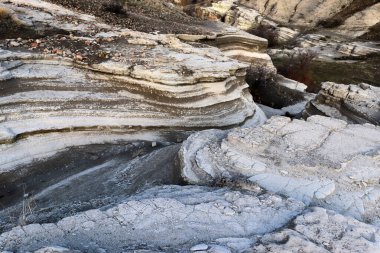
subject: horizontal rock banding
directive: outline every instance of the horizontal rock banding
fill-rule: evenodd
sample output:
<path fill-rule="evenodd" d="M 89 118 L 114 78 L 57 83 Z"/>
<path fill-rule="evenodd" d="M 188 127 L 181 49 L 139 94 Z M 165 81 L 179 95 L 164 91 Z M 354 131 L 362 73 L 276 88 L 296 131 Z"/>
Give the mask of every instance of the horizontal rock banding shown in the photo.
<path fill-rule="evenodd" d="M 1 131 L 0 142 L 9 143 L 22 136 L 40 132 L 80 129 L 80 130 L 99 128 L 121 129 L 137 127 L 175 127 L 179 128 L 218 127 L 237 125 L 254 115 L 255 108 L 244 80 L 246 65 L 222 56 L 219 50 L 212 48 L 196 48 L 181 42 L 172 35 L 156 35 L 117 29 L 109 32 L 106 25 L 101 24 L 90 25 L 95 19 L 90 16 L 76 14 L 64 9 L 54 8 L 41 2 L 32 1 L 30 5 L 41 9 L 32 9 L 27 6 L 20 7 L 10 4 L 3 3 L 17 17 L 22 21 L 30 18 L 29 22 L 38 27 L 54 27 L 75 31 L 79 30 L 86 35 L 104 29 L 95 38 L 58 35 L 32 42 L 20 41 L 12 44 L 11 49 L 1 49 L 0 64 L 0 77 L 2 81 L 0 104 L 1 113 L 0 126 Z M 83 21 L 82 26 L 67 25 L 61 17 L 65 15 Z M 50 8 L 54 16 L 49 15 L 42 25 L 40 18 L 47 14 L 45 8 Z M 33 52 L 24 52 L 31 47 Z"/>

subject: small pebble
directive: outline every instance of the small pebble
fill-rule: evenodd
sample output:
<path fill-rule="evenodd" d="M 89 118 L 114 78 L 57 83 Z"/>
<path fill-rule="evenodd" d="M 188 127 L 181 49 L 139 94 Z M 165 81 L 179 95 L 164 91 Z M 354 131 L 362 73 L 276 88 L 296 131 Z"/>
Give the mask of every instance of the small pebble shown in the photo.
<path fill-rule="evenodd" d="M 192 252 L 199 251 L 206 251 L 209 247 L 208 245 L 204 244 L 199 244 L 194 246 L 190 249 Z"/>

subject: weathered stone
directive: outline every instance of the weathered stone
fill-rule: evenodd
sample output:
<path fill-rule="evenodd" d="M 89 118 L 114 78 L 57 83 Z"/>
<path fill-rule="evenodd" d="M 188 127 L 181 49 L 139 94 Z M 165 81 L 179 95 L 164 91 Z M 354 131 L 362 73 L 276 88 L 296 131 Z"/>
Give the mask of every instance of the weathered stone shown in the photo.
<path fill-rule="evenodd" d="M 379 228 L 358 221 L 352 218 L 343 216 L 332 211 L 320 208 L 314 208 L 303 213 L 294 220 L 295 230 L 285 229 L 275 233 L 265 235 L 260 239 L 256 246 L 252 248 L 252 252 L 292 252 L 299 251 L 312 253 L 317 252 L 325 253 L 330 252 L 379 252 L 380 248 L 379 233 Z"/>
<path fill-rule="evenodd" d="M 311 100 L 306 107 L 305 115 L 307 116 L 315 114 L 320 114 L 348 121 L 354 123 L 371 123 L 376 125 L 380 125 L 380 88 L 366 84 L 354 85 L 350 85 L 338 84 L 330 82 L 324 82 L 321 90 L 315 99 Z"/>
<path fill-rule="evenodd" d="M 243 129 L 236 129 L 232 131 L 210 130 L 194 134 L 185 141 L 180 152 L 180 157 L 183 177 L 190 183 L 203 184 L 214 184 L 218 182 L 231 181 L 238 185 L 249 182 L 256 184 L 267 190 L 300 200 L 307 204 L 312 204 L 331 209 L 343 214 L 352 216 L 360 220 L 380 225 L 379 208 L 380 189 L 378 184 L 379 178 L 379 154 L 380 132 L 378 127 L 371 125 L 348 125 L 346 122 L 325 117 L 313 116 L 306 121 L 300 120 L 293 120 L 283 117 L 273 117 L 263 127 Z"/>
<path fill-rule="evenodd" d="M 151 189 L 130 198 L 125 203 L 106 210 L 92 210 L 73 216 L 65 218 L 55 224 L 34 224 L 15 228 L 5 233 L 0 236 L 0 250 L 27 251 L 36 250 L 45 245 L 61 245 L 70 249 L 83 250 L 95 243 L 100 248 L 113 252 L 117 252 L 126 247 L 130 248 L 143 242 L 154 248 L 184 246 L 225 237 L 238 236 L 242 237 L 271 232 L 287 223 L 304 210 L 304 203 L 295 200 L 282 198 L 272 194 L 265 194 L 258 196 L 251 193 L 243 193 L 226 189 L 216 189 L 193 186 L 184 187 L 176 186 L 166 186 Z M 230 250 L 218 246 L 210 247 L 209 252 L 226 252 Z M 46 225 L 50 225 L 49 229 L 44 229 Z"/>

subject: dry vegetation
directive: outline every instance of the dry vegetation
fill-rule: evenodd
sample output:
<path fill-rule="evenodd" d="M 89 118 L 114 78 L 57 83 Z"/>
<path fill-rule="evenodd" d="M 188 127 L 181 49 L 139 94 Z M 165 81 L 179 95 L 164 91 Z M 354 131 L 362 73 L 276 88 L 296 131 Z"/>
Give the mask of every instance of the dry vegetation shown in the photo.
<path fill-rule="evenodd" d="M 0 20 L 6 19 L 10 17 L 10 13 L 9 10 L 3 7 L 0 7 Z"/>
<path fill-rule="evenodd" d="M 248 30 L 249 33 L 266 39 L 268 40 L 268 47 L 274 47 L 278 45 L 279 44 L 278 39 L 278 34 L 274 27 L 269 26 L 260 24 L 258 27 Z"/>
<path fill-rule="evenodd" d="M 290 79 L 292 79 L 305 84 L 308 86 L 308 91 L 313 92 L 317 92 L 319 87 L 313 87 L 317 85 L 316 84 L 313 78 L 312 73 L 312 62 L 318 55 L 313 52 L 308 51 L 304 52 L 297 52 L 290 55 L 286 58 L 284 58 L 282 62 L 277 67 L 278 73 Z"/>
<path fill-rule="evenodd" d="M 170 33 L 207 34 L 207 23 L 199 19 L 187 15 L 179 8 L 175 6 L 168 1 L 164 0 L 79 0 L 46 0 L 53 3 L 64 6 L 66 8 L 92 15 L 96 16 L 106 23 L 144 32 L 154 32 L 159 31 L 163 33 Z"/>
<path fill-rule="evenodd" d="M 252 65 L 247 72 L 246 81 L 249 85 L 251 93 L 255 102 L 275 108 L 279 109 L 286 106 L 296 103 L 303 100 L 303 96 L 301 92 L 295 90 L 291 90 L 278 85 L 277 74 L 272 70 L 264 66 L 260 66 Z"/>

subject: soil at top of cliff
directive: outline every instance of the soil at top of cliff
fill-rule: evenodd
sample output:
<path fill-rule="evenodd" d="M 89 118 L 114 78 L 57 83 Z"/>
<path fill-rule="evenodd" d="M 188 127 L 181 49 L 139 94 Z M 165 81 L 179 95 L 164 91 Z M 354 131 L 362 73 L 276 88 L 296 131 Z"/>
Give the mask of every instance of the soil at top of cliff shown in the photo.
<path fill-rule="evenodd" d="M 109 0 L 46 0 L 46 1 L 63 6 L 70 9 L 99 17 L 106 23 L 113 25 L 117 25 L 134 30 L 145 32 L 154 32 L 158 31 L 162 33 L 206 34 L 213 30 L 214 25 L 208 21 L 204 21 L 187 15 L 178 8 L 166 1 L 160 0 L 126 0 L 124 6 L 124 7 L 119 3 L 123 1 Z"/>

